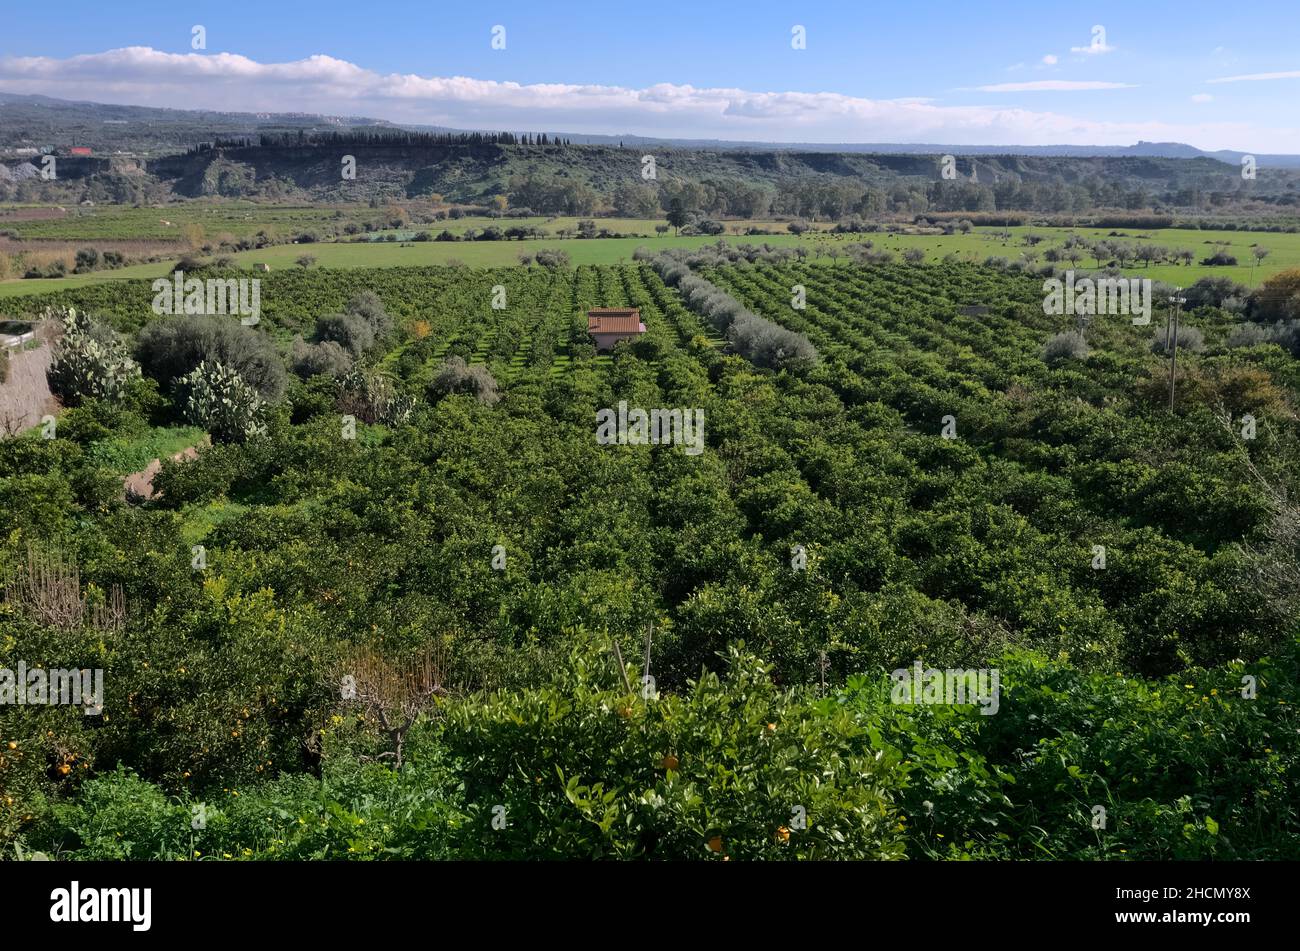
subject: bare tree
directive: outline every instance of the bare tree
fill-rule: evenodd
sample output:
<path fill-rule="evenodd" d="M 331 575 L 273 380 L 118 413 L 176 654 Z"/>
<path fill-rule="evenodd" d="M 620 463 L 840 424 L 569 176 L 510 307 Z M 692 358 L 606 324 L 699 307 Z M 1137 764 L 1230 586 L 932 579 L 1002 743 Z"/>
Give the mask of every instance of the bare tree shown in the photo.
<path fill-rule="evenodd" d="M 392 749 L 378 755 L 382 758 L 393 758 L 395 771 L 402 768 L 405 741 L 410 730 L 422 714 L 434 708 L 438 698 L 446 696 L 448 692 L 443 685 L 445 670 L 445 653 L 440 645 L 428 648 L 417 659 L 395 666 L 373 648 L 361 648 L 353 652 L 340 671 L 343 700 L 361 703 L 368 720 L 373 718 L 387 738 Z"/>
<path fill-rule="evenodd" d="M 5 600 L 22 608 L 36 620 L 47 626 L 70 630 L 84 625 L 99 630 L 118 630 L 124 626 L 126 618 L 125 598 L 120 586 L 114 584 L 107 593 L 94 589 L 82 592 L 78 566 L 58 550 L 41 550 L 29 544 L 26 563 L 12 572 L 5 585 Z"/>
<path fill-rule="evenodd" d="M 22 415 L 3 408 L 0 412 L 0 438 L 13 438 L 20 434 L 25 428 L 25 419 Z"/>

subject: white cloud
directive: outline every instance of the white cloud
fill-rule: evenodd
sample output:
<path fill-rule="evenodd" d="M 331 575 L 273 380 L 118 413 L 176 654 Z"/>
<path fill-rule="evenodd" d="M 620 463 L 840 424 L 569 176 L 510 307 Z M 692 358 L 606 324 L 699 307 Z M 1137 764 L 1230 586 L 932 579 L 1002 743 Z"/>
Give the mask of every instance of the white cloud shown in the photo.
<path fill-rule="evenodd" d="M 1300 70 L 1265 73 L 1247 74 L 1224 77 L 1206 80 L 1209 83 L 1228 83 L 1248 81 L 1263 81 L 1300 78 Z"/>
<path fill-rule="evenodd" d="M 1104 41 L 1100 43 L 1093 43 L 1086 46 L 1072 47 L 1069 49 L 1073 53 L 1085 55 L 1101 55 L 1115 51 L 1118 47 L 1107 45 Z"/>
<path fill-rule="evenodd" d="M 1054 91 L 1083 91 L 1128 88 L 1137 88 L 1134 84 L 1098 81 L 1040 80 L 1015 83 L 1004 83 L 975 87 L 978 91 L 989 92 Z"/>
<path fill-rule="evenodd" d="M 1212 95 L 1205 93 L 1200 93 L 1191 95 L 1190 100 L 1195 103 L 1207 103 L 1213 101 L 1214 97 Z"/>
<path fill-rule="evenodd" d="M 429 124 L 465 128 L 605 133 L 796 142 L 927 142 L 939 144 L 1130 144 L 1138 140 L 1187 142 L 1200 147 L 1300 152 L 1300 128 L 1259 128 L 1245 123 L 1168 124 L 1145 119 L 1099 119 L 1000 105 L 945 105 L 921 97 L 875 100 L 829 92 L 761 91 L 661 83 L 642 88 L 576 83 L 525 83 L 469 78 L 379 73 L 324 54 L 288 63 L 261 63 L 239 54 L 167 53 L 143 46 L 56 59 L 47 57 L 0 57 L 0 90 L 67 98 L 187 109 L 363 115 L 408 124 Z M 1032 83 L 982 87 L 989 92 L 1122 87 L 1119 83 Z"/>
<path fill-rule="evenodd" d="M 1046 65 L 1055 65 L 1058 61 L 1058 57 L 1054 54 L 1047 54 L 1042 57 L 1041 62 Z"/>

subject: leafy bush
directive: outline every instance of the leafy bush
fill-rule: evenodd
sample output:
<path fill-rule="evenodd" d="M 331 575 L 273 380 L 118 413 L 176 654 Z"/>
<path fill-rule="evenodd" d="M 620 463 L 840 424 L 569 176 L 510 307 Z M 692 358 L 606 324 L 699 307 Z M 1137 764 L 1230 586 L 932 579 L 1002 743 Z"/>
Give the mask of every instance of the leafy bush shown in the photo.
<path fill-rule="evenodd" d="M 535 260 L 538 265 L 549 268 L 568 268 L 571 263 L 568 253 L 562 249 L 552 248 L 543 248 L 536 251 Z"/>
<path fill-rule="evenodd" d="M 456 853 L 466 858 L 841 859 L 885 859 L 902 857 L 901 828 L 886 790 L 900 781 L 898 765 L 880 761 L 861 745 L 862 730 L 847 710 L 816 704 L 772 684 L 769 670 L 757 659 L 736 649 L 729 654 L 725 678 L 709 672 L 681 693 L 648 701 L 616 685 L 603 644 L 575 656 L 555 686 L 452 704 L 437 735 L 464 786 L 465 820 L 456 831 Z M 493 809 L 504 806 L 505 829 L 493 830 Z"/>
<path fill-rule="evenodd" d="M 353 358 L 360 357 L 375 344 L 375 334 L 373 326 L 360 316 L 349 313 L 324 315 L 316 321 L 315 337 L 319 343 L 333 343 L 347 351 Z"/>
<path fill-rule="evenodd" d="M 255 770 L 210 772 L 204 784 L 185 773 L 180 797 L 122 768 L 88 780 L 75 801 L 49 805 L 31 798 L 30 777 L 44 771 L 42 749 L 26 734 L 14 758 L 39 761 L 9 786 L 39 814 L 26 833 L 26 846 L 81 859 L 271 858 L 694 859 L 1260 860 L 1300 858 L 1300 820 L 1295 816 L 1299 643 L 1288 644 L 1275 662 L 1194 670 L 1156 681 L 1082 672 L 1065 662 L 1015 650 L 994 660 L 1000 679 L 997 713 L 985 716 L 974 705 L 894 703 L 886 676 L 859 673 L 826 692 L 778 687 L 765 665 L 738 645 L 727 650 L 722 674 L 706 673 L 677 692 L 642 695 L 633 669 L 625 690 L 603 643 L 576 630 L 566 657 L 536 686 L 441 700 L 435 717 L 417 722 L 402 771 L 356 761 L 371 734 L 338 714 L 324 719 L 322 778 L 284 775 L 254 784 Z M 205 657 L 203 688 L 177 715 L 195 735 L 166 733 L 173 753 L 196 753 L 201 743 L 227 757 L 248 746 L 229 737 L 227 716 L 273 745 L 277 763 L 292 728 L 263 725 L 239 713 L 243 698 L 215 678 Z M 257 597 L 218 623 L 218 630 L 255 629 L 241 637 L 287 704 L 309 699 L 291 680 L 292 658 L 276 656 L 291 634 L 275 632 L 281 618 Z M 66 758 L 77 764 L 95 735 L 73 717 L 59 727 Z M 204 803 L 206 828 L 193 830 L 189 821 L 196 803 Z M 1098 805 L 1107 811 L 1105 828 L 1092 826 Z M 1245 675 L 1256 684 L 1255 696 L 1242 696 Z"/>
<path fill-rule="evenodd" d="M 245 381 L 235 369 L 215 361 L 204 361 L 177 383 L 177 395 L 182 405 L 184 418 L 192 425 L 201 427 L 209 432 L 217 442 L 241 442 L 251 436 L 265 432 L 264 416 L 266 404 L 257 391 Z"/>
<path fill-rule="evenodd" d="M 136 355 L 146 375 L 156 380 L 164 390 L 172 390 L 180 379 L 189 374 L 204 362 L 217 363 L 235 372 L 265 400 L 273 401 L 282 396 L 288 379 L 284 365 L 271 339 L 261 332 L 229 317 L 204 316 L 163 317 L 146 325 L 137 336 Z"/>
<path fill-rule="evenodd" d="M 1225 277 L 1206 277 L 1198 280 L 1182 292 L 1189 309 L 1205 306 L 1223 307 L 1230 299 L 1245 300 L 1249 294 L 1249 289 Z"/>
<path fill-rule="evenodd" d="M 749 312 L 740 302 L 720 288 L 692 273 L 686 263 L 674 254 L 666 252 L 658 255 L 644 254 L 638 249 L 636 258 L 648 261 L 666 283 L 676 287 L 689 306 L 725 334 L 736 352 L 760 366 L 775 368 L 806 368 L 819 360 L 817 351 L 807 337 Z"/>
<path fill-rule="evenodd" d="M 1300 318 L 1300 268 L 1290 268 L 1268 278 L 1251 298 L 1250 302 L 1252 319 L 1263 320 L 1286 320 Z"/>
<path fill-rule="evenodd" d="M 1226 345 L 1230 348 L 1247 348 L 1270 342 L 1272 336 L 1266 328 L 1258 324 L 1252 323 L 1242 323 L 1235 326 L 1227 338 Z"/>
<path fill-rule="evenodd" d="M 380 298 L 373 291 L 363 291 L 354 296 L 347 305 L 346 312 L 360 318 L 371 327 L 376 343 L 384 342 L 391 336 L 393 329 L 393 319 L 387 312 Z"/>
<path fill-rule="evenodd" d="M 379 373 L 356 366 L 340 378 L 337 406 L 340 413 L 349 414 L 366 423 L 399 424 L 408 420 L 414 408 L 414 399 L 396 393 L 391 381 Z"/>
<path fill-rule="evenodd" d="M 341 346 L 332 340 L 319 343 L 309 344 L 300 336 L 295 338 L 291 346 L 290 357 L 290 369 L 300 377 L 306 378 L 318 375 L 336 376 L 347 372 L 352 366 L 353 361 L 351 355 Z"/>
<path fill-rule="evenodd" d="M 1152 340 L 1151 347 L 1152 352 L 1159 354 L 1165 354 L 1169 352 L 1171 342 L 1175 337 L 1178 349 L 1198 353 L 1204 350 L 1204 335 L 1201 330 L 1193 326 L 1182 324 L 1178 326 L 1176 334 L 1163 330 L 1157 331 Z M 1167 336 L 1172 339 L 1167 340 Z"/>
<path fill-rule="evenodd" d="M 53 346 L 47 377 L 51 391 L 66 405 L 75 406 L 88 399 L 118 402 L 126 397 L 133 382 L 140 377 L 140 368 L 130 356 L 126 347 L 110 329 L 92 323 L 86 315 L 70 308 L 54 314 L 62 320 L 63 335 Z"/>
<path fill-rule="evenodd" d="M 1043 350 L 1043 360 L 1050 365 L 1067 360 L 1085 360 L 1089 353 L 1089 348 L 1083 335 L 1076 331 L 1067 331 L 1054 335 L 1045 342 Z"/>
<path fill-rule="evenodd" d="M 777 369 L 806 366 L 817 361 L 817 351 L 810 341 L 802 335 L 745 312 L 734 319 L 727 331 L 728 340 L 735 351 L 759 366 Z"/>
<path fill-rule="evenodd" d="M 463 393 L 473 395 L 481 404 L 492 405 L 499 401 L 498 384 L 485 365 L 468 366 L 462 357 L 451 357 L 443 362 L 437 374 L 428 387 L 431 400 L 436 400 L 442 396 L 455 393 Z"/>

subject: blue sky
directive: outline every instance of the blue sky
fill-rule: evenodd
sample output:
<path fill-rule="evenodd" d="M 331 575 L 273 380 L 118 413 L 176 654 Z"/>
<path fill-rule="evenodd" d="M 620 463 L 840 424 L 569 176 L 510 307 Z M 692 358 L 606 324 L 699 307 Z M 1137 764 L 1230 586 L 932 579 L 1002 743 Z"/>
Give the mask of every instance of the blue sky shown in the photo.
<path fill-rule="evenodd" d="M 149 105 L 362 115 L 463 127 L 554 130 L 790 141 L 910 141 L 965 144 L 1125 144 L 1142 139 L 1186 141 L 1205 148 L 1300 152 L 1300 3 L 1275 0 L 1246 4 L 1196 2 L 1090 3 L 863 2 L 843 3 L 714 2 L 340 3 L 86 3 L 60 3 L 57 15 L 10 15 L 0 36 L 0 90 Z M 191 49 L 191 27 L 206 27 L 206 50 Z M 806 28 L 806 49 L 791 48 L 792 27 Z M 491 29 L 505 26 L 505 50 L 491 48 Z"/>

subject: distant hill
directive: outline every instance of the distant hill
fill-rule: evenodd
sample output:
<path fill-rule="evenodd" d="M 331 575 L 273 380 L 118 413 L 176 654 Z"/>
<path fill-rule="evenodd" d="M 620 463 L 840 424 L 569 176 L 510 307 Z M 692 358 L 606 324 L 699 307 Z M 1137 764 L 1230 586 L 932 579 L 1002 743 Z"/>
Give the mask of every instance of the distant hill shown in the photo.
<path fill-rule="evenodd" d="M 1231 150 L 1205 151 L 1186 144 L 1141 142 L 1126 146 L 1053 145 L 1036 146 L 1016 145 L 981 145 L 906 143 L 789 143 L 659 138 L 633 135 L 587 135 L 558 133 L 574 143 L 593 144 L 622 144 L 626 146 L 662 146 L 716 150 L 756 150 L 887 154 L 1020 155 L 1025 156 L 1211 158 L 1237 165 L 1245 154 L 1253 154 L 1259 167 L 1300 168 L 1300 155 L 1252 153 Z"/>
<path fill-rule="evenodd" d="M 256 113 L 183 110 L 63 100 L 40 95 L 19 95 L 0 92 L 0 153 L 19 148 L 50 149 L 84 145 L 99 153 L 128 152 L 145 155 L 169 153 L 185 150 L 213 138 L 297 130 L 316 132 L 349 128 L 394 128 L 390 122 L 366 118 L 289 113 Z"/>
<path fill-rule="evenodd" d="M 1127 147 L 1063 146 L 1021 147 L 901 144 L 796 145 L 608 136 L 463 132 L 432 127 L 408 128 L 364 117 L 195 111 L 112 105 L 0 94 L 0 198 L 15 200 L 146 202 L 205 197 L 345 202 L 442 196 L 452 202 L 480 205 L 505 194 L 511 207 L 549 214 L 589 214 L 607 208 L 637 217 L 660 214 L 676 198 L 689 210 L 713 216 L 754 217 L 772 213 L 823 218 L 903 212 L 1026 210 L 1063 213 L 1092 207 L 1209 209 L 1263 203 L 1294 208 L 1300 200 L 1300 156 L 1255 156 L 1269 174 L 1249 183 L 1241 180 L 1238 152 L 1208 154 L 1179 143 L 1141 143 Z M 34 151 L 59 151 L 57 182 L 33 181 L 29 173 Z M 642 177 L 642 155 L 655 156 L 657 176 L 650 182 Z M 955 155 L 954 179 L 942 179 L 940 155 Z M 354 179 L 341 174 L 342 160 L 350 154 L 357 164 Z M 92 154 L 65 155 L 71 147 L 88 148 Z"/>
<path fill-rule="evenodd" d="M 498 194 L 509 195 L 512 204 L 550 213 L 589 213 L 582 203 L 592 196 L 600 203 L 615 202 L 630 189 L 642 188 L 642 145 L 460 144 L 328 140 L 221 147 L 150 160 L 147 173 L 183 196 L 257 197 L 265 187 L 294 190 L 319 200 L 346 201 L 369 195 L 410 198 L 439 194 L 452 201 L 482 204 Z M 955 162 L 956 181 L 940 182 L 940 162 L 935 154 L 683 148 L 655 145 L 656 187 L 690 195 L 689 206 L 749 216 L 750 209 L 739 207 L 754 197 L 843 189 L 874 190 L 882 196 L 896 188 L 928 194 L 937 186 L 958 202 L 951 210 L 994 210 L 999 191 L 1008 202 L 1010 188 L 1034 196 L 1015 207 L 1050 207 L 1049 192 L 1059 193 L 1056 202 L 1069 201 L 1071 189 L 1086 192 L 1101 204 L 1118 204 L 1135 195 L 1140 208 L 1155 200 L 1171 201 L 1182 192 L 1234 196 L 1243 186 L 1237 167 L 1205 156 L 1183 159 L 1129 155 L 1092 157 L 996 155 L 963 156 Z M 356 159 L 357 177 L 353 181 L 340 176 L 340 162 L 346 154 Z M 819 207 L 834 208 L 836 196 L 807 198 Z M 700 199 L 694 196 L 726 193 L 726 199 Z M 838 217 L 833 210 L 812 213 Z"/>
<path fill-rule="evenodd" d="M 297 130 L 316 132 L 353 128 L 382 128 L 442 132 L 472 131 L 425 125 L 401 125 L 374 118 L 293 113 L 258 113 L 171 109 L 64 100 L 38 95 L 0 94 L 0 150 L 26 146 L 90 145 L 104 151 L 181 151 L 213 138 Z M 1052 145 L 976 145 L 913 143 L 797 143 L 653 137 L 634 135 L 604 135 L 528 130 L 556 135 L 575 144 L 664 146 L 681 149 L 899 154 L 1007 155 L 1085 157 L 1215 158 L 1236 165 L 1244 154 L 1254 154 L 1259 167 L 1300 167 L 1300 155 L 1249 153 L 1243 150 L 1203 151 L 1187 144 L 1139 142 L 1130 146 Z"/>

